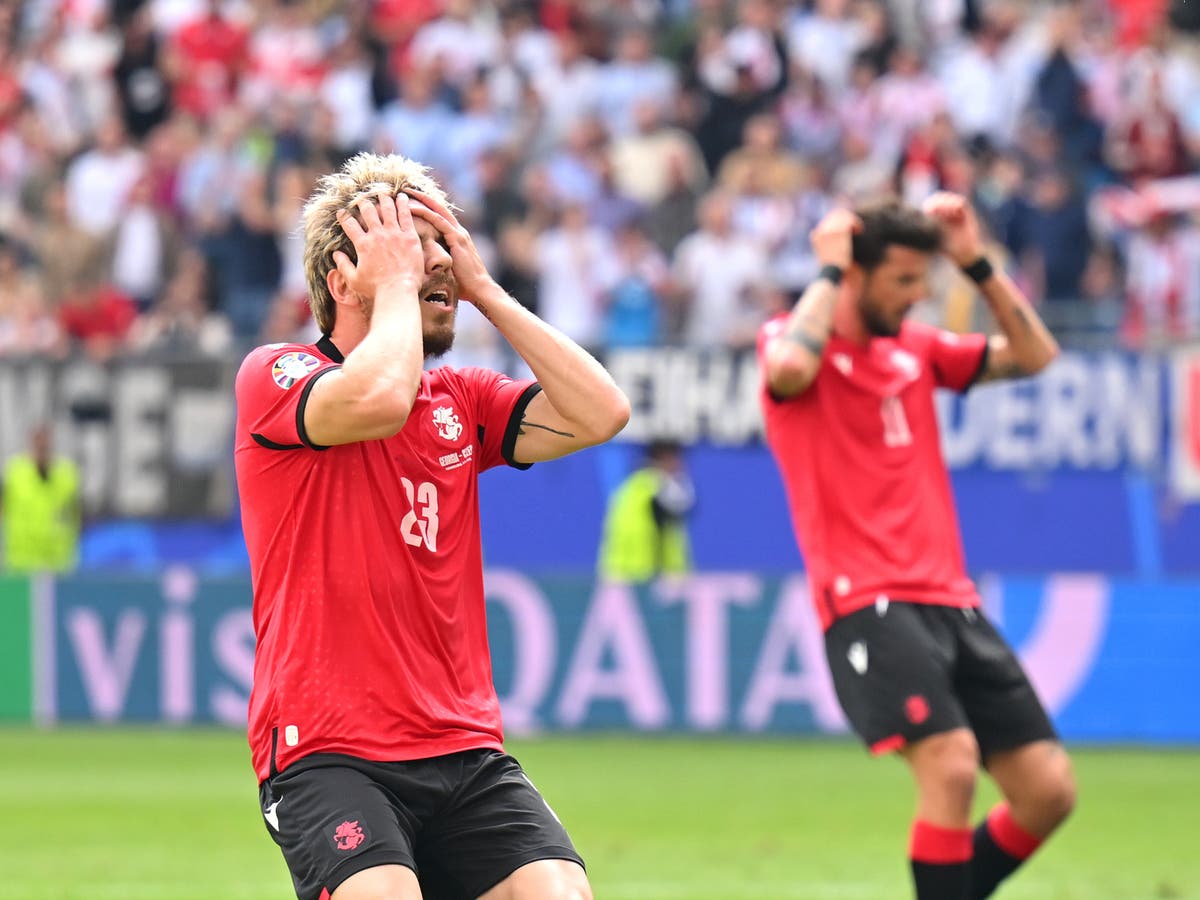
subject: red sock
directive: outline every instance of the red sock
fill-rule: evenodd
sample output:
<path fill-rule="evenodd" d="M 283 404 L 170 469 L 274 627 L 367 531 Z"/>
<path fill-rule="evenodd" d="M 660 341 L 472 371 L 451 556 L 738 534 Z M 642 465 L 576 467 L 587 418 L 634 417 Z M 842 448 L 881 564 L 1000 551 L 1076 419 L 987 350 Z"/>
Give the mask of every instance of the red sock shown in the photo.
<path fill-rule="evenodd" d="M 1013 818 L 1009 806 L 1002 802 L 994 807 L 987 816 L 986 823 L 987 831 L 999 848 L 1009 855 L 1021 860 L 1024 860 L 1031 856 L 1042 843 L 1042 839 L 1023 829 Z"/>
<path fill-rule="evenodd" d="M 947 828 L 916 819 L 912 827 L 909 853 L 917 900 L 966 900 L 970 881 L 970 865 L 972 853 L 972 830 Z"/>
<path fill-rule="evenodd" d="M 983 900 L 993 893 L 998 884 L 1018 868 L 1042 844 L 1042 839 L 1029 833 L 1016 823 L 1007 804 L 1001 803 L 993 808 L 985 820 L 975 831 L 970 900 Z"/>

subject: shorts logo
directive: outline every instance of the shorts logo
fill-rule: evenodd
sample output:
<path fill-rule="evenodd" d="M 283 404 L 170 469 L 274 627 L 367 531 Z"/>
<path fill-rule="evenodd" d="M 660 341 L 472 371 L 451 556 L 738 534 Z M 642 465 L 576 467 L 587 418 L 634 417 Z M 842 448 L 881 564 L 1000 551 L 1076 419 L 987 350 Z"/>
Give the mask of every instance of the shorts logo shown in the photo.
<path fill-rule="evenodd" d="M 290 352 L 282 355 L 275 362 L 272 369 L 272 377 L 276 384 L 283 390 L 288 390 L 299 380 L 305 377 L 320 365 L 320 359 L 310 354 L 302 352 Z"/>
<path fill-rule="evenodd" d="M 868 651 L 866 645 L 863 641 L 856 641 L 850 647 L 847 654 L 847 658 L 851 665 L 859 675 L 864 675 L 868 668 Z"/>
<path fill-rule="evenodd" d="M 366 840 L 366 836 L 358 820 L 351 821 L 347 820 L 338 825 L 333 834 L 333 839 L 337 849 L 343 851 L 351 851 L 356 849 Z"/>
<path fill-rule="evenodd" d="M 928 701 L 922 695 L 912 695 L 907 698 L 904 705 L 905 715 L 912 724 L 919 725 L 925 722 L 930 717 L 930 709 Z"/>
<path fill-rule="evenodd" d="M 433 420 L 439 436 L 448 441 L 457 441 L 463 431 L 463 426 L 451 407 L 443 406 L 433 409 Z"/>

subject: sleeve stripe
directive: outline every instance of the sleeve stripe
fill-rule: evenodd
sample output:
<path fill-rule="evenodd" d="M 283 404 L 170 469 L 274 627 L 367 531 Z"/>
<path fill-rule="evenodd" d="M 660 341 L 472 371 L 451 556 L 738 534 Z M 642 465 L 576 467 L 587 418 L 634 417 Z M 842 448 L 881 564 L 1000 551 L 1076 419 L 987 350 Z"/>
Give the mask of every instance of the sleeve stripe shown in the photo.
<path fill-rule="evenodd" d="M 323 370 L 313 375 L 305 384 L 296 408 L 296 427 L 297 433 L 303 445 L 311 449 L 319 451 L 330 449 L 328 446 L 313 443 L 308 436 L 304 423 L 304 416 L 307 402 L 310 392 L 319 379 L 332 372 L 341 369 L 340 364 Z"/>
<path fill-rule="evenodd" d="M 523 464 L 517 463 L 512 459 L 515 445 L 520 433 L 520 427 L 524 413 L 528 405 L 536 395 L 542 391 L 540 384 L 535 383 L 528 386 L 519 397 L 514 405 L 502 440 L 501 451 L 502 457 L 508 465 L 514 468 L 523 470 L 531 467 L 532 463 Z"/>
<path fill-rule="evenodd" d="M 258 433 L 252 433 L 251 436 L 254 441 L 261 446 L 267 449 L 284 451 L 298 449 L 303 449 L 305 445 L 300 443 L 294 444 L 282 444 L 274 441 Z"/>

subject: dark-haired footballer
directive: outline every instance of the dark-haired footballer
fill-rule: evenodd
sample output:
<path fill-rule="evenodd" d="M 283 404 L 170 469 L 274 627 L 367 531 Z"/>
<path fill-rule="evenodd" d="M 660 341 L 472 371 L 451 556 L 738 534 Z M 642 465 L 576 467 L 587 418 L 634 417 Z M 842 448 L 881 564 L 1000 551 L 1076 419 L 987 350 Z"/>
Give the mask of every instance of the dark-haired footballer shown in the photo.
<path fill-rule="evenodd" d="M 875 754 L 898 752 L 910 767 L 918 795 L 908 854 L 918 900 L 976 900 L 987 897 L 1068 817 L 1076 794 L 1070 762 L 1036 693 L 1010 647 L 982 613 L 976 588 L 967 577 L 948 474 L 941 453 L 934 401 L 935 387 L 964 391 L 977 382 L 1028 376 L 1045 368 L 1059 352 L 1056 342 L 1018 288 L 985 257 L 975 214 L 962 197 L 939 192 L 921 210 L 891 201 L 856 211 L 834 209 L 812 232 L 811 241 L 823 269 L 790 313 L 766 322 L 758 336 L 767 438 L 781 473 L 825 638 L 827 657 L 839 701 L 852 727 Z M 958 335 L 906 320 L 912 306 L 927 295 L 927 270 L 937 254 L 945 254 L 978 284 L 999 326 L 999 336 Z M 1005 799 L 973 831 L 969 818 L 979 766 L 995 780 Z"/>

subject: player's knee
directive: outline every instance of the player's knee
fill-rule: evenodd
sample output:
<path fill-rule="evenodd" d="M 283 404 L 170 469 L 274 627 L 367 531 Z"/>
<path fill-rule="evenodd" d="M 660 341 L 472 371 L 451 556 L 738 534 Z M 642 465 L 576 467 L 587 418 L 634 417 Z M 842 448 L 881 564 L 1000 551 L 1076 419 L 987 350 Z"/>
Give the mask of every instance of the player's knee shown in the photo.
<path fill-rule="evenodd" d="M 1039 800 L 1047 819 L 1057 825 L 1066 819 L 1074 810 L 1077 800 L 1077 788 L 1072 766 L 1066 751 L 1058 753 L 1047 772 Z"/>
<path fill-rule="evenodd" d="M 921 781 L 942 795 L 968 801 L 974 794 L 979 763 L 979 749 L 974 737 L 967 731 L 955 731 L 928 739 L 931 743 L 923 755 Z"/>

